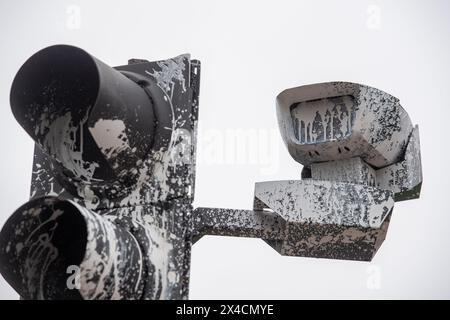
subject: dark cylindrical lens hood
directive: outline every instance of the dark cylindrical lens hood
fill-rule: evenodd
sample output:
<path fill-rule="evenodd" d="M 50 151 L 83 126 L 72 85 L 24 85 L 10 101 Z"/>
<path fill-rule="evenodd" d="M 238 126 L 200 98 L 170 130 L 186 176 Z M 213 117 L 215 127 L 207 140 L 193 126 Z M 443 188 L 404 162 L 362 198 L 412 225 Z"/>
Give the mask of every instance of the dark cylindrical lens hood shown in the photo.
<path fill-rule="evenodd" d="M 44 197 L 31 200 L 16 210 L 3 227 L 0 233 L 0 272 L 9 284 L 25 299 L 140 299 L 145 285 L 145 263 L 141 249 L 135 237 L 127 230 L 116 225 L 104 217 L 80 206 L 69 200 L 62 200 L 55 197 Z"/>
<path fill-rule="evenodd" d="M 153 141 L 155 122 L 152 101 L 144 89 L 122 74 L 81 49 L 66 45 L 55 45 L 41 50 L 28 59 L 17 73 L 11 88 L 10 101 L 13 113 L 18 122 L 42 149 L 46 153 L 58 161 L 75 178 L 86 181 L 95 180 L 109 180 L 126 175 L 129 169 L 135 167 L 137 161 L 145 157 L 151 148 Z"/>

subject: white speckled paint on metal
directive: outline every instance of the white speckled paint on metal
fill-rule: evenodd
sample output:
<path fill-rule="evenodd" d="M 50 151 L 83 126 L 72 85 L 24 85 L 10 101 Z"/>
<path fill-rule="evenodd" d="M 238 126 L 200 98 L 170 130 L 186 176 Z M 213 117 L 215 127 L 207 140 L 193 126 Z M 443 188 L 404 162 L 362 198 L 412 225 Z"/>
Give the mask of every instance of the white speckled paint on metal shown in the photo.
<path fill-rule="evenodd" d="M 292 157 L 303 165 L 302 180 L 256 182 L 254 206 L 253 210 L 242 210 L 203 208 L 197 208 L 199 233 L 259 237 L 263 239 L 282 255 L 370 261 L 385 239 L 395 201 L 418 198 L 422 179 L 418 128 L 413 129 L 409 116 L 400 105 L 398 99 L 377 89 L 353 83 L 331 82 L 298 87 L 283 91 L 277 98 L 277 112 L 281 134 Z"/>
<path fill-rule="evenodd" d="M 261 238 L 282 255 L 370 261 L 385 239 L 395 201 L 419 198 L 422 177 L 418 128 L 413 128 L 408 116 L 397 99 L 377 89 L 352 83 L 336 82 L 311 85 L 285 90 L 277 98 L 277 112 L 282 136 L 293 158 L 305 166 L 301 180 L 256 182 L 253 210 L 193 208 L 200 63 L 187 55 L 156 62 L 133 59 L 128 65 L 111 68 L 82 50 L 68 46 L 55 46 L 40 51 L 23 65 L 14 82 L 11 100 L 14 116 L 36 143 L 35 148 L 30 201 L 14 212 L 0 233 L 0 272 L 24 299 L 187 299 L 188 295 L 191 244 L 206 234 Z M 78 267 L 78 287 L 68 287 L 67 267 Z M 35 82 L 28 82 L 30 74 L 35 76 Z M 69 68 L 65 58 L 72 62 Z"/>

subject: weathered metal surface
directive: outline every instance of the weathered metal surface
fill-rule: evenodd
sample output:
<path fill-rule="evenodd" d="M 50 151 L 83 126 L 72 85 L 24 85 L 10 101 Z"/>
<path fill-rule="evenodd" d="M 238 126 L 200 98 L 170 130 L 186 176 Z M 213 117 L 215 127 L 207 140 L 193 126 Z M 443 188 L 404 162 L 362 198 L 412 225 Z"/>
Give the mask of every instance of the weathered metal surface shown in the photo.
<path fill-rule="evenodd" d="M 255 187 L 255 201 L 254 210 L 242 210 L 207 208 L 196 208 L 195 213 L 195 228 L 200 236 L 204 234 L 262 238 L 271 246 L 282 255 L 351 260 L 370 261 L 378 250 L 386 235 L 394 202 L 392 192 L 364 185 L 326 181 L 309 180 L 276 181 L 257 183 Z"/>
<path fill-rule="evenodd" d="M 194 227 L 200 237 L 205 234 L 212 235 L 233 236 L 259 238 L 282 239 L 286 222 L 279 216 L 275 213 L 270 211 L 256 210 L 239 210 L 233 209 L 205 208 L 201 207 L 195 209 Z"/>
<path fill-rule="evenodd" d="M 262 238 L 271 246 L 282 255 L 366 261 L 370 261 L 378 250 L 385 238 L 394 204 L 393 192 L 364 184 L 347 183 L 331 181 L 307 179 L 300 180 L 260 182 L 255 184 L 255 199 L 254 210 L 242 210 L 207 208 L 198 208 L 194 211 L 196 219 L 195 228 L 200 236 L 204 234 Z"/>
<path fill-rule="evenodd" d="M 404 157 L 402 161 L 378 170 L 376 171 L 377 187 L 393 191 L 395 195 L 395 200 L 399 201 L 419 198 L 422 182 L 422 172 L 420 146 L 419 130 L 417 125 L 412 132 L 406 150 Z"/>
<path fill-rule="evenodd" d="M 29 60 L 19 72 L 11 94 L 12 108 L 18 121 L 36 142 L 31 190 L 31 201 L 16 211 L 4 226 L 0 236 L 0 271 L 24 299 L 55 299 L 72 298 L 95 299 L 186 299 L 188 295 L 192 227 L 190 220 L 194 190 L 196 131 L 197 124 L 200 63 L 186 55 L 162 61 L 131 60 L 131 64 L 112 69 L 80 49 L 68 46 L 56 46 L 45 49 Z M 79 286 L 69 291 L 62 279 L 70 276 L 65 269 L 75 266 L 78 270 Z M 59 229 L 66 230 L 67 215 L 79 216 L 78 225 L 63 237 L 55 238 Z M 66 258 L 69 249 L 80 256 Z M 64 57 L 69 57 L 73 70 L 68 68 Z M 23 81 L 30 77 L 37 82 Z M 55 267 L 61 276 L 55 275 Z M 55 208 L 62 205 L 65 210 Z"/>
<path fill-rule="evenodd" d="M 359 157 L 352 157 L 354 158 L 340 160 L 316 163 L 311 164 L 311 178 L 317 180 L 328 180 L 332 181 L 345 182 L 374 186 L 376 185 L 376 171 Z"/>
<path fill-rule="evenodd" d="M 377 168 L 383 167 L 399 161 L 402 156 L 412 129 L 412 125 L 408 115 L 401 106 L 398 99 L 380 90 L 359 84 L 343 82 L 330 82 L 303 86 L 285 90 L 277 96 L 277 114 L 282 137 L 292 157 L 303 165 L 308 165 L 312 163 L 345 159 L 357 156 L 362 158 L 367 163 Z"/>
<path fill-rule="evenodd" d="M 282 255 L 367 261 L 371 260 L 385 238 L 394 202 L 391 191 L 377 189 L 372 187 L 368 190 L 362 185 L 340 183 L 336 184 L 328 181 L 300 181 L 280 181 L 257 183 L 255 187 L 255 201 L 254 210 L 241 210 L 210 208 L 197 208 L 194 212 L 196 219 L 195 228 L 199 234 L 218 235 L 261 238 Z"/>
<path fill-rule="evenodd" d="M 255 184 L 255 197 L 262 202 L 288 222 L 326 224 L 338 224 L 346 226 L 354 226 L 378 228 L 391 210 L 394 204 L 392 192 L 372 187 L 356 184 L 326 181 L 309 180 L 296 180 L 261 182 Z"/>
<path fill-rule="evenodd" d="M 285 241 L 276 240 L 266 239 L 266 242 L 282 255 L 346 260 L 371 261 L 384 240 L 386 235 L 390 218 L 389 213 L 379 228 L 367 228 L 356 226 L 346 226 L 339 224 L 317 224 L 309 223 L 289 224 L 285 232 Z"/>
<path fill-rule="evenodd" d="M 285 90 L 277 98 L 277 112 L 282 136 L 293 158 L 304 165 L 300 180 L 260 182 L 255 185 L 253 210 L 206 208 L 192 209 L 195 181 L 195 165 L 200 63 L 186 55 L 155 62 L 139 59 L 131 59 L 128 65 L 112 68 L 80 49 L 68 46 L 54 46 L 41 51 L 26 62 L 15 78 L 11 92 L 11 104 L 15 117 L 36 143 L 34 157 L 30 201 L 15 211 L 0 232 L 0 272 L 24 299 L 186 299 L 188 295 L 191 245 L 205 234 L 262 238 L 282 255 L 370 261 L 384 240 L 395 201 L 418 198 L 422 182 L 419 135 L 397 99 L 379 90 L 358 84 L 338 82 L 312 85 Z"/>
<path fill-rule="evenodd" d="M 304 165 L 301 174 L 302 180 L 256 182 L 253 211 L 206 208 L 194 210 L 198 220 L 206 222 L 198 227 L 198 233 L 261 237 L 282 255 L 370 261 L 384 241 L 395 201 L 418 197 L 422 180 L 418 131 L 417 127 L 413 130 L 411 122 L 396 98 L 374 88 L 351 83 L 334 82 L 299 87 L 283 91 L 277 98 L 277 112 L 282 136 L 292 157 Z"/>
<path fill-rule="evenodd" d="M 280 216 L 286 223 L 283 240 L 266 238 L 267 242 L 281 254 L 287 255 L 370 261 L 385 237 L 389 220 L 388 216 L 392 211 L 394 202 L 392 192 L 364 185 L 307 179 L 308 180 L 274 181 L 257 183 L 255 187 L 255 197 Z"/>

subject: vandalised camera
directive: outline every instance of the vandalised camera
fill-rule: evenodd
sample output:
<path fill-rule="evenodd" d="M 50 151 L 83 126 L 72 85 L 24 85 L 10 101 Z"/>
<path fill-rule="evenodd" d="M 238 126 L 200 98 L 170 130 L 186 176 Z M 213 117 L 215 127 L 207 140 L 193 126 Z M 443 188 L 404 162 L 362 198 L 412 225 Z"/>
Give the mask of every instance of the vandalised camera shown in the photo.
<path fill-rule="evenodd" d="M 419 197 L 422 180 L 418 126 L 413 127 L 407 114 L 396 98 L 379 90 L 358 84 L 339 82 L 316 84 L 285 90 L 277 96 L 277 112 L 281 134 L 291 156 L 302 165 L 301 180 L 258 182 L 255 186 L 253 210 L 209 208 L 193 208 L 200 71 L 200 62 L 186 54 L 170 59 L 152 62 L 132 58 L 127 65 L 111 68 L 82 49 L 66 45 L 56 45 L 41 50 L 26 61 L 17 74 L 12 85 L 10 99 L 13 115 L 35 143 L 30 200 L 14 212 L 0 231 L 0 272 L 23 299 L 188 299 L 191 245 L 204 235 L 223 235 L 261 238 L 283 255 L 370 261 L 385 238 L 394 202 Z"/>
<path fill-rule="evenodd" d="M 281 135 L 291 156 L 304 166 L 299 180 L 258 182 L 255 186 L 253 210 L 202 208 L 195 209 L 202 217 L 197 228 L 205 233 L 262 238 L 282 255 L 370 261 L 385 238 L 395 201 L 419 198 L 422 176 L 418 127 L 413 127 L 409 117 L 396 98 L 377 89 L 353 83 L 332 82 L 303 86 L 285 90 L 277 96 L 277 113 Z"/>

